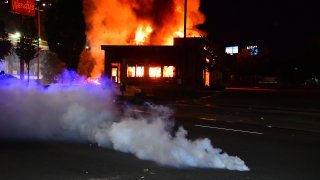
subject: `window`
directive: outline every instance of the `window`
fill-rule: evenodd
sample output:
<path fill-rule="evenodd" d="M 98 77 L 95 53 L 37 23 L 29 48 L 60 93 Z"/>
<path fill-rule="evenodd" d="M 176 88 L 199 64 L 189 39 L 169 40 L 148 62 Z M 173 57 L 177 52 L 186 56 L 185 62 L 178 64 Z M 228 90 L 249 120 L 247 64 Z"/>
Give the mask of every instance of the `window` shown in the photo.
<path fill-rule="evenodd" d="M 175 67 L 173 66 L 164 66 L 163 69 L 163 77 L 174 77 L 175 75 Z"/>
<path fill-rule="evenodd" d="M 127 66 L 127 77 L 143 77 L 144 75 L 144 66 Z"/>
<path fill-rule="evenodd" d="M 136 69 L 136 77 L 143 77 L 144 75 L 144 66 L 137 66 Z"/>
<path fill-rule="evenodd" d="M 149 76 L 152 77 L 161 77 L 161 67 L 160 66 L 156 66 L 154 67 L 150 67 L 149 70 Z"/>
<path fill-rule="evenodd" d="M 135 77 L 135 68 L 136 70 L 135 66 L 128 66 L 127 69 L 127 77 Z"/>
<path fill-rule="evenodd" d="M 163 70 L 161 66 L 150 66 L 149 69 L 149 77 L 157 78 L 160 77 L 170 78 L 176 76 L 176 67 L 174 66 L 163 66 Z M 145 70 L 144 66 L 140 66 L 136 65 L 134 66 L 127 66 L 127 77 L 143 77 L 145 76 L 144 72 Z"/>
<path fill-rule="evenodd" d="M 116 68 L 112 68 L 112 74 L 111 72 L 112 79 L 114 82 L 118 82 L 118 69 Z"/>
<path fill-rule="evenodd" d="M 209 87 L 210 85 L 210 71 L 209 73 L 208 69 L 204 69 L 203 72 L 204 85 Z"/>

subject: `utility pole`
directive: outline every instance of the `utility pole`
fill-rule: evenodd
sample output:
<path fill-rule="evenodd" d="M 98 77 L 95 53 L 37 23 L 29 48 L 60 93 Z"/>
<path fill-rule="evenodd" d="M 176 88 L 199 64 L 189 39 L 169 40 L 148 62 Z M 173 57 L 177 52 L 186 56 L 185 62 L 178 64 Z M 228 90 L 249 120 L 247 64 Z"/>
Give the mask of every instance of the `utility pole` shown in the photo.
<path fill-rule="evenodd" d="M 39 4 L 41 3 L 37 3 L 37 7 L 38 23 L 38 45 L 37 43 L 38 47 L 37 63 L 37 79 L 39 83 L 40 81 L 40 46 L 41 34 L 41 30 L 40 15 L 40 6 Z"/>
<path fill-rule="evenodd" d="M 180 82 L 185 88 L 187 81 L 184 79 L 186 79 L 186 75 L 188 74 L 186 69 L 188 68 L 188 57 L 187 40 L 187 0 L 184 0 L 184 31 L 183 48 L 183 55 L 184 59 L 181 63 L 181 69 L 182 67 L 181 76 L 181 82 Z"/>
<path fill-rule="evenodd" d="M 184 0 L 184 38 L 186 38 L 187 34 L 187 0 Z"/>
<path fill-rule="evenodd" d="M 24 59 L 20 59 L 20 80 L 24 80 L 24 76 L 25 70 L 24 65 L 25 67 L 25 63 Z M 23 28 L 24 20 L 24 16 L 25 15 L 21 14 L 20 27 L 21 30 L 25 28 Z M 20 43 L 21 41 L 21 37 L 25 35 L 25 32 L 22 32 L 20 37 L 19 38 Z"/>

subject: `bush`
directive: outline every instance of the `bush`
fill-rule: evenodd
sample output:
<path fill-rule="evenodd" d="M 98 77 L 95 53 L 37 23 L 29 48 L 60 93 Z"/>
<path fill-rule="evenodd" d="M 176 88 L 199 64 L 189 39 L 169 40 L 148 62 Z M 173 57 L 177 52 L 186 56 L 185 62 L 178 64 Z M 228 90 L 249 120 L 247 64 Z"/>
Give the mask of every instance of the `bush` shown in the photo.
<path fill-rule="evenodd" d="M 316 76 L 314 76 L 308 79 L 304 82 L 304 85 L 309 86 L 320 86 L 320 78 Z"/>

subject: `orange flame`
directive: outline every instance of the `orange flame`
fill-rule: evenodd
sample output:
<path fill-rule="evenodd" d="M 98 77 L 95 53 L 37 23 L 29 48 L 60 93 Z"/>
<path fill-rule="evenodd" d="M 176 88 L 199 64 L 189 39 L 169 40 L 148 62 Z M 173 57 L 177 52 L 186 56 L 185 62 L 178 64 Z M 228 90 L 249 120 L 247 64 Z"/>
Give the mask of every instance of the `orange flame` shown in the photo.
<path fill-rule="evenodd" d="M 161 0 L 123 0 L 119 1 L 111 0 L 84 0 L 83 3 L 84 10 L 83 11 L 87 27 L 86 33 L 88 42 L 90 46 L 90 56 L 86 55 L 81 57 L 92 57 L 90 58 L 82 58 L 80 62 L 79 68 L 86 69 L 81 72 L 87 72 L 88 67 L 85 66 L 89 64 L 95 64 L 90 75 L 92 77 L 99 77 L 102 73 L 104 69 L 104 53 L 101 49 L 101 45 L 173 45 L 173 37 L 183 37 L 184 19 L 184 0 L 169 0 L 165 1 Z M 200 4 L 200 0 L 189 0 L 188 3 L 187 26 L 187 37 L 198 37 L 205 34 L 196 28 L 196 25 L 204 23 L 205 19 L 204 15 L 199 10 Z M 95 61 L 92 63 L 88 63 L 88 61 Z M 82 53 L 88 53 L 88 51 Z"/>
<path fill-rule="evenodd" d="M 101 85 L 100 79 L 98 78 L 89 78 L 87 79 L 88 83 L 89 83 L 97 85 Z"/>
<path fill-rule="evenodd" d="M 138 27 L 138 28 L 135 35 L 135 44 L 138 45 L 142 45 L 146 43 L 146 41 L 149 37 L 153 30 L 149 24 L 146 28 L 141 27 L 143 26 Z"/>

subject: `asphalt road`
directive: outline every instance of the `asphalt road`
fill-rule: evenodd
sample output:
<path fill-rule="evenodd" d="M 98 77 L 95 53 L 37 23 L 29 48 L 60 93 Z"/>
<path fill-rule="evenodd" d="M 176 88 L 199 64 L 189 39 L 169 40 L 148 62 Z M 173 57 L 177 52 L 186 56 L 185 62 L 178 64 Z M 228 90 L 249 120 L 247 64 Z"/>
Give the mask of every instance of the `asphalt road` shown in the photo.
<path fill-rule="evenodd" d="M 204 93 L 200 98 L 194 99 L 179 99 L 169 103 L 176 111 L 177 116 L 182 117 L 195 117 L 205 119 L 212 119 L 220 121 L 235 122 L 288 129 L 293 129 L 305 131 L 320 132 L 320 89 L 276 89 L 254 88 L 230 88 L 225 91 L 213 93 Z"/>
<path fill-rule="evenodd" d="M 151 161 L 138 160 L 134 155 L 123 153 L 108 149 L 101 148 L 94 144 L 87 143 L 23 141 L 1 140 L 0 145 L 0 179 L 106 179 L 110 180 L 123 179 L 217 179 L 221 180 L 248 179 L 311 180 L 320 178 L 320 137 L 318 119 L 317 103 L 312 99 L 300 98 L 304 101 L 308 102 L 308 106 L 301 104 L 293 105 L 291 95 L 281 96 L 277 93 L 271 94 L 274 99 L 270 99 L 268 93 L 256 93 L 252 95 L 238 91 L 212 95 L 207 95 L 199 99 L 178 100 L 166 104 L 176 110 L 177 126 L 181 125 L 187 129 L 189 133 L 188 138 L 193 139 L 208 137 L 212 142 L 213 146 L 221 149 L 231 155 L 240 157 L 251 170 L 243 172 L 220 169 L 206 169 L 192 168 L 182 169 L 163 166 Z M 294 96 L 299 97 L 294 92 Z"/>
<path fill-rule="evenodd" d="M 192 138 L 208 136 L 212 141 L 215 147 L 219 147 L 229 154 L 238 156 L 242 158 L 250 169 L 250 172 L 246 172 L 237 174 L 233 174 L 228 172 L 217 177 L 217 179 L 288 179 L 318 179 L 320 176 L 320 167 L 317 165 L 320 160 L 320 134 L 318 133 L 263 126 L 234 122 L 225 122 L 205 120 L 195 122 L 182 123 L 189 130 L 191 139 Z M 210 179 L 209 176 L 203 179 Z"/>

